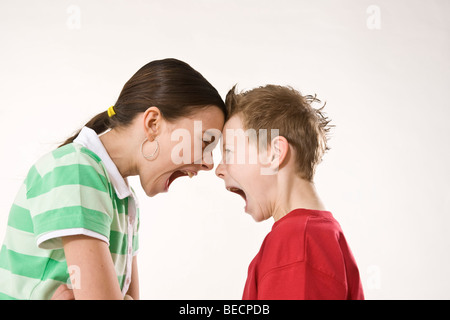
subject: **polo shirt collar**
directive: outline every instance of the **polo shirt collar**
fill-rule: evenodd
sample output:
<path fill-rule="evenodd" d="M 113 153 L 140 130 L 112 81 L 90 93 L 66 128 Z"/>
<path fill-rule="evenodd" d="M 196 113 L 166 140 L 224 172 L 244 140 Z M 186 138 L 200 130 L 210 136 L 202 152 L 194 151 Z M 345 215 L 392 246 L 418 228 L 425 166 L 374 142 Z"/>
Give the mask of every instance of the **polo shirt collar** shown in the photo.
<path fill-rule="evenodd" d="M 114 188 L 119 199 L 123 199 L 133 194 L 129 186 L 127 179 L 122 177 L 118 169 L 112 160 L 109 155 L 96 132 L 92 129 L 87 127 L 83 127 L 76 139 L 75 138 L 73 142 L 77 143 L 82 145 L 96 154 L 102 161 L 105 166 L 112 184 Z"/>

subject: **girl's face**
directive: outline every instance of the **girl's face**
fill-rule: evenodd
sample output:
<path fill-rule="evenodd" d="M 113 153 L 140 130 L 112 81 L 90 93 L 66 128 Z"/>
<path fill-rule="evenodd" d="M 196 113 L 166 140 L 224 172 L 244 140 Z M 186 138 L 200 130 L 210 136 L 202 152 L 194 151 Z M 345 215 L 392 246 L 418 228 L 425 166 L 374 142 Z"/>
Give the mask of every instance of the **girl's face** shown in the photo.
<path fill-rule="evenodd" d="M 141 184 L 147 195 L 151 197 L 162 192 L 168 192 L 170 186 L 177 178 L 185 176 L 193 177 L 201 170 L 211 170 L 214 166 L 212 159 L 212 151 L 219 140 L 224 123 L 224 116 L 222 111 L 217 107 L 211 106 L 200 110 L 192 115 L 170 123 L 161 117 L 156 123 L 159 131 L 157 138 L 159 146 L 159 150 L 155 152 L 154 159 L 150 160 L 141 157 L 140 173 L 139 173 Z M 143 146 L 143 154 L 150 157 L 156 149 L 157 145 L 156 141 L 146 141 Z"/>
<path fill-rule="evenodd" d="M 245 132 L 239 115 L 234 115 L 226 122 L 223 132 L 223 159 L 216 169 L 216 174 L 219 178 L 224 179 L 226 190 L 239 194 L 245 201 L 245 212 L 249 213 L 256 221 L 260 221 L 268 219 L 271 215 L 274 209 L 272 206 L 272 199 L 276 189 L 277 180 L 274 174 L 266 174 L 268 168 L 267 161 L 270 156 L 259 153 L 256 141 L 249 142 L 251 135 Z"/>

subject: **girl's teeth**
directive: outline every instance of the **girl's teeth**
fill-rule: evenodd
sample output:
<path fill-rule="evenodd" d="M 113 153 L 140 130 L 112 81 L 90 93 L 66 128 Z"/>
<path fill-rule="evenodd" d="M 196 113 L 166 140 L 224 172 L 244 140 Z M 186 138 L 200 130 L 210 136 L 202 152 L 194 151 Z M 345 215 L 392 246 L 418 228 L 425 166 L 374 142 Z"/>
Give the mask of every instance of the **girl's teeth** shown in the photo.
<path fill-rule="evenodd" d="M 190 171 L 184 170 L 186 171 L 182 171 L 186 174 L 191 178 L 196 175 L 195 174 L 195 173 Z"/>

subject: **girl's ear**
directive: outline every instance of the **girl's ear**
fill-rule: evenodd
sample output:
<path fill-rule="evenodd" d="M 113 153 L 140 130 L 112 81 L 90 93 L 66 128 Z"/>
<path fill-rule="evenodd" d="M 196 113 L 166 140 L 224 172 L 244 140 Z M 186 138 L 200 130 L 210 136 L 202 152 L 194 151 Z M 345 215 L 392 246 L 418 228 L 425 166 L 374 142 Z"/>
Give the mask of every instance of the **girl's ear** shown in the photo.
<path fill-rule="evenodd" d="M 161 112 L 157 107 L 153 106 L 147 109 L 144 113 L 143 119 L 144 123 L 144 127 L 147 137 L 148 141 L 153 141 L 155 137 L 156 137 L 160 134 L 159 130 L 162 122 L 163 121 Z"/>

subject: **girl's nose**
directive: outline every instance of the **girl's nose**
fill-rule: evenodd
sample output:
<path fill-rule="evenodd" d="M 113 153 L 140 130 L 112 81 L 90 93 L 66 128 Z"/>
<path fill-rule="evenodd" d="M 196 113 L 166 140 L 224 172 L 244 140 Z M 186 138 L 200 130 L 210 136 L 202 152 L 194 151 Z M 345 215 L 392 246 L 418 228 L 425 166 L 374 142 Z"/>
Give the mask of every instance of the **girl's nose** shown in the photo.
<path fill-rule="evenodd" d="M 214 168 L 214 164 L 212 161 L 211 163 L 203 161 L 202 166 L 202 170 L 209 171 L 213 169 Z"/>

